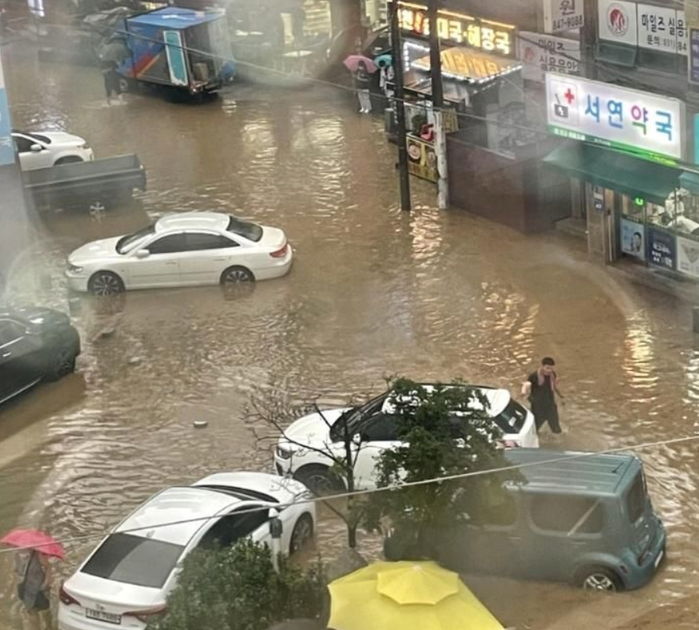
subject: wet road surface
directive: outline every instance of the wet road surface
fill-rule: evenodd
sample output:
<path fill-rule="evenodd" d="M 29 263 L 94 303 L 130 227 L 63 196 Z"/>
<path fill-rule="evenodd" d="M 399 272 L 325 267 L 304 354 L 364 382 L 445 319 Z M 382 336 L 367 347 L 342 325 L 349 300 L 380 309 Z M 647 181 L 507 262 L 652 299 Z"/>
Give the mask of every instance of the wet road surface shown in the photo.
<path fill-rule="evenodd" d="M 136 151 L 147 168 L 150 189 L 133 203 L 96 218 L 77 212 L 48 213 L 36 227 L 39 239 L 17 276 L 28 275 L 14 297 L 71 310 L 85 342 L 77 373 L 57 383 L 42 385 L 0 411 L 0 532 L 15 526 L 37 526 L 71 542 L 61 572 L 68 573 L 104 532 L 149 495 L 167 485 L 189 483 L 215 470 L 271 467 L 269 442 L 258 439 L 272 431 L 245 420 L 249 399 L 273 390 L 293 401 L 336 403 L 382 390 L 384 376 L 398 374 L 426 380 L 462 378 L 515 389 L 543 353 L 555 356 L 568 403 L 562 414 L 564 437 L 543 436 L 544 445 L 585 449 L 631 445 L 695 432 L 699 379 L 699 355 L 689 328 L 689 308 L 665 295 L 637 287 L 588 263 L 581 244 L 555 235 L 527 237 L 462 212 L 436 210 L 433 187 L 413 180 L 415 211 L 409 215 L 398 210 L 393 147 L 384 141 L 381 120 L 358 116 L 345 94 L 327 89 L 285 91 L 239 86 L 218 102 L 197 106 L 175 105 L 152 97 L 129 95 L 125 104 L 106 107 L 97 70 L 40 63 L 20 48 L 7 54 L 5 71 L 15 128 L 62 128 L 88 138 L 98 157 Z M 85 241 L 132 231 L 165 213 L 186 210 L 222 210 L 285 229 L 297 253 L 294 269 L 286 278 L 261 283 L 249 293 L 231 296 L 213 288 L 136 292 L 106 303 L 85 297 L 69 303 L 61 275 L 65 254 Z M 691 443 L 643 451 L 654 506 L 665 520 L 669 535 L 668 560 L 653 583 L 643 590 L 597 601 L 567 586 L 478 578 L 472 583 L 504 623 L 524 628 L 588 627 L 596 612 L 610 627 L 649 607 L 695 595 L 699 566 L 697 445 Z M 10 581 L 0 583 L 0 629 L 18 627 Z M 342 528 L 330 520 L 321 530 L 321 547 L 329 550 L 342 544 Z M 9 576 L 9 555 L 0 556 L 0 576 Z M 206 430 L 191 427 L 198 418 L 209 421 Z"/>

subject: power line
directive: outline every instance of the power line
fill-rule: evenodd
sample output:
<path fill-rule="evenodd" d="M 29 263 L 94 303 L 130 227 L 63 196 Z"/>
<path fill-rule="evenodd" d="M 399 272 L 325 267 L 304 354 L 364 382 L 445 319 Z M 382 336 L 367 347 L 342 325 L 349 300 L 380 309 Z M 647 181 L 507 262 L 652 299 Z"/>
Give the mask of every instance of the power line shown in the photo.
<path fill-rule="evenodd" d="M 394 485 L 372 489 L 338 493 L 321 497 L 303 498 L 287 503 L 279 503 L 262 507 L 246 508 L 235 511 L 235 515 L 258 512 L 262 510 L 275 509 L 281 510 L 296 505 L 332 501 L 394 491 L 412 487 L 502 473 L 540 466 L 588 458 L 594 456 L 641 450 L 699 440 L 699 433 L 685 436 L 596 451 L 578 452 L 535 462 L 509 465 L 494 468 L 442 476 L 428 479 L 409 482 L 401 482 Z M 206 516 L 183 519 L 122 530 L 116 533 L 126 534 L 191 523 L 211 521 L 226 518 L 227 514 L 216 514 Z M 79 541 L 102 539 L 106 534 L 86 534 L 55 541 L 65 546 Z M 4 554 L 34 549 L 46 545 L 15 547 L 0 549 L 0 554 Z M 284 484 L 285 477 L 280 477 L 280 484 Z M 189 488 L 197 488 L 197 486 L 181 486 Z"/>

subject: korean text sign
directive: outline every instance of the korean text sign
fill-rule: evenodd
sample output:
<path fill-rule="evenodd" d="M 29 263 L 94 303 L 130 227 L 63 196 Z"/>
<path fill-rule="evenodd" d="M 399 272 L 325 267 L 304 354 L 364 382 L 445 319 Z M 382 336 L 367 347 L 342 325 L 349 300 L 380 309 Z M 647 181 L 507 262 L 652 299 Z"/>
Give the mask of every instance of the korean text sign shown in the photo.
<path fill-rule="evenodd" d="M 11 131 L 12 127 L 10 117 L 10 113 L 5 86 L 1 58 L 0 61 L 0 166 L 13 164 L 15 161 L 15 154 Z"/>
<path fill-rule="evenodd" d="M 584 0 L 544 0 L 544 29 L 546 33 L 557 33 L 576 29 L 584 26 Z"/>
<path fill-rule="evenodd" d="M 450 11 L 440 10 L 438 14 L 437 24 L 439 39 L 458 44 L 463 44 L 483 51 L 508 57 L 515 57 L 515 26 L 493 22 Z M 423 6 L 404 3 L 399 3 L 399 23 L 402 31 L 425 38 L 429 36 L 429 20 L 427 8 Z"/>
<path fill-rule="evenodd" d="M 590 141 L 643 154 L 645 158 L 660 160 L 667 158 L 684 159 L 684 103 L 679 100 L 592 80 L 548 72 L 546 78 L 547 123 L 551 132 L 562 137 Z"/>
<path fill-rule="evenodd" d="M 676 269 L 676 237 L 672 234 L 652 228 L 648 229 L 648 260 L 651 264 L 672 270 Z"/>
<path fill-rule="evenodd" d="M 518 57 L 523 63 L 522 75 L 524 79 L 535 81 L 543 83 L 546 71 L 553 71 L 563 74 L 579 75 L 580 71 L 580 61 L 581 57 L 580 44 L 578 40 L 567 39 L 559 37 L 524 31 L 520 31 L 518 35 Z"/>

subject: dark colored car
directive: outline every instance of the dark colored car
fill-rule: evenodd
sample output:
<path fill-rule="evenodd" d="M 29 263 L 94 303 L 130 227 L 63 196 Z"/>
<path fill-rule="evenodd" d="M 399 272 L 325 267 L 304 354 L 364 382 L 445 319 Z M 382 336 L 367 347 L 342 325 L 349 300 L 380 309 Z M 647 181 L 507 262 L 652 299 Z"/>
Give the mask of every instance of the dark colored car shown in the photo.
<path fill-rule="evenodd" d="M 67 315 L 51 309 L 40 307 L 29 307 L 18 309 L 0 309 L 0 403 L 5 401 L 31 387 L 42 380 L 56 380 L 74 371 L 76 359 L 80 352 L 80 338 L 78 332 L 71 324 Z"/>

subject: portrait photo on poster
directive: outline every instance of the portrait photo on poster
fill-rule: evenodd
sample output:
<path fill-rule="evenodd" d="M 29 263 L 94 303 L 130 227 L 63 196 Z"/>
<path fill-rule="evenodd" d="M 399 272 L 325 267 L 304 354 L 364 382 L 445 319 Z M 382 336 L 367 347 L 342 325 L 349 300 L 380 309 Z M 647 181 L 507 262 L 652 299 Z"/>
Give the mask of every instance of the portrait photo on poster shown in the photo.
<path fill-rule="evenodd" d="M 642 224 L 626 219 L 621 219 L 621 248 L 623 253 L 642 259 L 645 259 L 645 229 Z"/>

